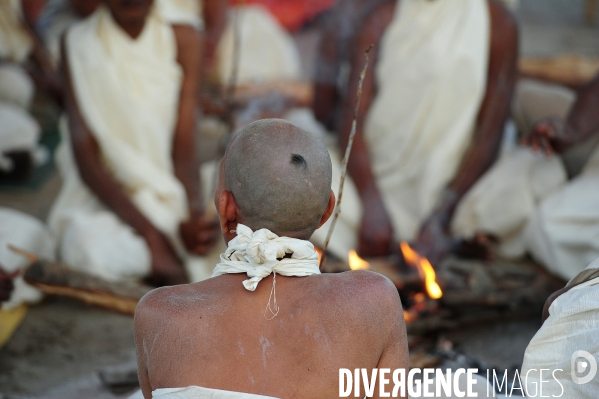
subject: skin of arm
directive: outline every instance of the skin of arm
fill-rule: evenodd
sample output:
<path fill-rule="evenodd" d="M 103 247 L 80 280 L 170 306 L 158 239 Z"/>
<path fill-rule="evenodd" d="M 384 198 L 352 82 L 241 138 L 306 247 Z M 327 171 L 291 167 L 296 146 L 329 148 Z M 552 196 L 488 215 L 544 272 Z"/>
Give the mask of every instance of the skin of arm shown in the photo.
<path fill-rule="evenodd" d="M 341 0 L 336 2 L 334 8 L 326 13 L 323 18 L 321 32 L 321 37 L 318 48 L 314 84 L 314 97 L 312 105 L 312 109 L 317 120 L 332 131 L 337 131 L 341 100 L 343 95 L 338 88 L 338 80 L 342 64 L 346 61 L 350 61 L 352 50 L 352 45 L 356 39 L 356 31 L 359 31 L 360 22 L 382 3 L 386 2 L 392 4 L 397 0 Z"/>
<path fill-rule="evenodd" d="M 454 212 L 460 200 L 495 161 L 499 150 L 504 126 L 510 111 L 510 105 L 514 90 L 517 76 L 518 36 L 517 24 L 514 18 L 504 7 L 494 0 L 489 0 L 489 8 L 491 20 L 491 39 L 488 74 L 486 92 L 477 119 L 472 141 L 462 160 L 456 176 L 439 199 L 437 206 L 422 228 L 416 243 L 417 249 L 434 263 L 451 250 L 454 244 L 449 235 L 449 226 Z"/>
<path fill-rule="evenodd" d="M 172 284 L 185 281 L 184 273 L 180 263 L 167 240 L 163 235 L 136 207 L 131 201 L 121 186 L 102 165 L 99 146 L 86 124 L 80 112 L 74 92 L 70 75 L 66 46 L 63 38 L 61 49 L 63 63 L 61 69 L 65 86 L 65 102 L 69 123 L 69 127 L 74 156 L 82 180 L 95 195 L 122 220 L 133 228 L 148 244 L 152 257 L 152 270 L 157 279 L 157 284 Z"/>
<path fill-rule="evenodd" d="M 599 113 L 595 111 L 599 108 L 599 73 L 581 91 L 565 120 L 552 117 L 546 118 L 537 123 L 530 134 L 524 138 L 523 143 L 531 146 L 535 151 L 542 150 L 548 155 L 556 153 L 562 153 L 574 145 L 584 141 L 599 131 Z"/>
<path fill-rule="evenodd" d="M 208 218 L 204 216 L 204 207 L 202 199 L 199 171 L 199 164 L 196 153 L 196 115 L 197 109 L 196 96 L 201 74 L 201 64 L 203 43 L 200 36 L 193 28 L 186 26 L 173 26 L 178 44 L 178 61 L 182 67 L 184 73 L 184 77 L 181 87 L 178 116 L 178 120 L 175 133 L 172 152 L 175 174 L 185 187 L 189 206 L 189 219 L 181 224 L 180 232 L 187 249 L 201 255 L 207 252 L 214 244 L 217 238 L 217 222 L 215 218 Z"/>
<path fill-rule="evenodd" d="M 147 334 L 146 327 L 148 321 L 151 321 L 154 310 L 150 304 L 152 301 L 148 300 L 148 295 L 141 299 L 135 313 L 134 320 L 134 337 L 137 356 L 138 374 L 139 384 L 142 392 L 145 399 L 152 399 L 152 389 L 149 378 L 147 353 L 144 343 L 144 338 Z"/>
<path fill-rule="evenodd" d="M 348 171 L 358 190 L 363 208 L 363 214 L 362 223 L 360 228 L 358 252 L 363 256 L 384 256 L 392 251 L 393 243 L 393 230 L 372 170 L 368 148 L 363 136 L 364 120 L 376 93 L 374 68 L 377 47 L 371 53 L 371 64 L 367 71 L 363 84 L 360 106 L 358 110 L 356 131 L 352 151 L 348 164 Z M 339 134 L 339 149 L 344 152 L 348 141 L 354 114 L 354 110 L 357 99 L 357 89 L 359 78 L 364 62 L 364 51 L 373 43 L 378 43 L 385 29 L 393 17 L 394 3 L 385 3 L 377 8 L 364 22 L 361 32 L 357 35 L 354 46 L 354 51 L 351 61 L 351 70 L 347 94 L 343 100 Z"/>
<path fill-rule="evenodd" d="M 227 24 L 227 2 L 223 0 L 204 0 L 202 3 L 206 34 L 205 59 L 207 60 L 208 70 L 214 61 L 214 55 L 222 34 Z"/>

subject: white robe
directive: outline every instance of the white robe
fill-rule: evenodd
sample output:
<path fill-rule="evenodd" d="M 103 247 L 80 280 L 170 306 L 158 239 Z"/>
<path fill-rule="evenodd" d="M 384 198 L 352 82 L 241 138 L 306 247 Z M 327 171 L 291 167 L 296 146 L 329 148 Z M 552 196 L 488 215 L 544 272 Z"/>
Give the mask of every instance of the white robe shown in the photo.
<path fill-rule="evenodd" d="M 239 60 L 236 80 L 238 84 L 259 83 L 274 80 L 299 80 L 301 76 L 301 66 L 299 54 L 291 37 L 267 9 L 258 5 L 250 5 L 248 6 L 238 6 L 230 15 L 229 21 L 219 43 L 216 54 L 217 73 L 220 83 L 225 85 L 229 82 L 235 61 L 234 53 L 235 45 L 235 26 L 238 26 L 240 39 L 239 50 Z"/>
<path fill-rule="evenodd" d="M 205 260 L 185 255 L 178 233 L 178 225 L 188 217 L 187 200 L 183 185 L 174 175 L 171 151 L 177 117 L 182 71 L 176 59 L 176 40 L 172 28 L 154 9 L 138 39 L 132 39 L 116 25 L 109 11 L 102 5 L 91 17 L 73 26 L 68 32 L 66 38 L 68 60 L 74 92 L 82 115 L 100 147 L 102 160 L 106 168 L 122 186 L 135 206 L 166 236 L 186 259 L 186 264 L 191 280 L 201 280 L 209 277 L 211 269 Z M 145 277 L 150 273 L 150 253 L 145 241 L 103 204 L 80 179 L 70 146 L 67 122 L 62 119 L 61 128 L 63 143 L 56 156 L 64 184 L 49 218 L 49 225 L 59 239 L 59 253 L 65 263 L 111 280 Z"/>
<path fill-rule="evenodd" d="M 25 61 L 30 54 L 33 46 L 31 39 L 23 24 L 20 0 L 2 0 L 0 4 L 0 62 L 0 80 L 0 170 L 4 172 L 11 172 L 14 166 L 9 158 L 5 157 L 3 153 L 16 150 L 20 151 L 24 150 L 33 152 L 36 148 L 40 133 L 40 127 L 33 117 L 28 113 L 33 97 L 35 89 L 33 82 L 27 73 L 19 64 Z"/>
<path fill-rule="evenodd" d="M 574 355 L 578 351 L 586 351 L 594 361 L 595 372 L 599 358 L 599 278 L 595 278 L 574 287 L 557 298 L 552 304 L 549 309 L 550 316 L 530 342 L 525 352 L 521 375 L 523 380 L 530 390 L 530 396 L 535 395 L 535 383 L 537 391 L 541 380 L 539 370 L 545 369 L 543 377 L 543 396 L 548 397 L 587 398 L 595 398 L 599 389 L 599 380 L 597 376 L 585 384 L 574 383 L 572 376 L 583 377 L 591 372 L 593 360 Z M 582 373 L 577 372 L 577 365 L 579 361 L 587 363 L 587 370 Z M 588 266 L 587 270 L 599 268 L 599 258 L 592 264 Z"/>
<path fill-rule="evenodd" d="M 152 392 L 152 399 L 195 399 L 199 398 L 206 399 L 277 399 L 273 397 L 237 392 L 206 388 L 197 386 L 189 386 L 191 387 L 179 388 L 167 388 L 157 389 Z M 131 399 L 143 399 L 143 395 L 140 390 L 128 398 Z"/>
<path fill-rule="evenodd" d="M 395 16 L 382 38 L 375 72 L 378 91 L 364 124 L 364 135 L 369 149 L 372 168 L 398 240 L 413 240 L 420 226 L 433 209 L 442 191 L 454 176 L 470 141 L 480 106 L 485 93 L 489 55 L 490 25 L 487 1 L 457 0 L 432 1 L 404 0 L 398 3 Z M 361 205 L 355 189 L 346 185 L 341 213 L 329 246 L 334 255 L 345 257 L 348 251 L 357 246 L 356 234 L 361 219 Z M 322 245 L 330 222 L 314 234 L 314 242 Z M 339 168 L 336 164 L 333 173 L 333 190 L 338 188 Z"/>
<path fill-rule="evenodd" d="M 0 207 L 0 267 L 10 273 L 23 269 L 30 263 L 27 259 L 9 249 L 9 245 L 36 254 L 39 258 L 51 261 L 55 260 L 55 241 L 42 222 L 30 216 L 16 210 Z M 42 297 L 41 292 L 26 283 L 21 274 L 14 279 L 14 289 L 9 300 L 1 304 L 1 309 L 12 309 L 23 303 L 33 303 L 39 301 Z"/>
<path fill-rule="evenodd" d="M 17 63 L 22 63 L 29 55 L 33 47 L 33 43 L 22 23 L 22 19 L 21 4 L 20 0 L 2 0 L 0 3 L 0 59 L 11 61 Z"/>
<path fill-rule="evenodd" d="M 491 169 L 476 183 L 463 199 L 457 208 L 452 227 L 454 233 L 459 236 L 471 237 L 477 232 L 488 233 L 500 239 L 499 255 L 510 258 L 518 258 L 528 252 L 537 261 L 554 273 L 567 280 L 572 278 L 599 256 L 599 146 L 591 140 L 576 146 L 561 156 L 548 157 L 539 153 L 534 153 L 529 147 L 518 147 L 504 153 Z M 514 116 L 522 132 L 529 132 L 536 122 L 544 117 L 551 116 L 565 117 L 576 97 L 564 89 L 532 82 L 519 83 L 515 101 Z M 567 181 L 568 175 L 576 174 L 573 179 Z"/>

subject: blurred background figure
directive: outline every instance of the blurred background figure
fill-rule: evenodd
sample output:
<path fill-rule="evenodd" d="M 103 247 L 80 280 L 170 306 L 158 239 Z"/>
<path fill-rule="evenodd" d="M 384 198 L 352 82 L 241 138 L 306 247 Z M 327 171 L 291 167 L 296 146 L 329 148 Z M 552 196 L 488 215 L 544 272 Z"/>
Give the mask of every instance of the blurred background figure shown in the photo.
<path fill-rule="evenodd" d="M 68 120 L 61 124 L 63 144 L 57 155 L 64 184 L 49 219 L 49 224 L 59 241 L 59 256 L 66 264 L 110 280 L 150 278 L 154 284 L 169 285 L 208 278 L 213 264 L 197 257 L 208 253 L 217 241 L 216 219 L 205 214 L 205 203 L 200 186 L 199 167 L 195 151 L 197 95 L 201 71 L 202 41 L 196 30 L 186 25 L 171 25 L 150 0 L 131 5 L 120 0 L 110 0 L 99 6 L 92 15 L 69 28 L 65 37 L 62 55 Z"/>
<path fill-rule="evenodd" d="M 344 152 L 353 117 L 358 77 L 364 61 L 364 51 L 371 43 L 375 44 L 371 67 L 367 72 L 358 118 L 357 133 L 348 169 L 354 185 L 345 186 L 344 209 L 330 244 L 331 251 L 342 258 L 354 247 L 364 256 L 382 256 L 397 251 L 397 241 L 415 241 L 419 250 L 434 263 L 455 248 L 455 241 L 451 236 L 450 227 L 455 209 L 464 195 L 494 161 L 498 153 L 516 79 L 516 62 L 518 51 L 518 36 L 515 20 L 506 8 L 498 1 L 372 1 L 339 2 L 333 28 L 327 28 L 321 42 L 317 68 L 314 109 L 319 120 L 339 133 L 339 149 Z M 323 243 L 326 227 L 315 234 L 318 243 Z M 351 72 L 344 78 L 341 72 L 346 62 Z M 354 25 L 360 28 L 352 34 Z M 345 92 L 337 86 L 346 87 Z"/>
<path fill-rule="evenodd" d="M 597 76 L 577 93 L 564 87 L 528 80 L 520 81 L 514 103 L 514 118 L 523 136 L 523 144 L 533 147 L 519 147 L 505 153 L 497 163 L 469 194 L 459 211 L 463 218 L 457 228 L 472 235 L 475 230 L 500 238 L 499 254 L 506 257 L 520 257 L 527 253 L 554 273 L 567 280 L 574 277 L 599 256 L 599 197 L 599 116 L 596 111 L 599 104 L 599 76 Z"/>
<path fill-rule="evenodd" d="M 0 2 L 0 180 L 25 180 L 30 174 L 36 161 L 37 145 L 41 132 L 38 123 L 29 113 L 31 104 L 37 87 L 52 89 L 55 93 L 60 90 L 56 78 L 54 65 L 50 60 L 30 25 L 34 12 L 34 4 L 17 0 L 8 0 Z M 30 7 L 23 7 L 29 3 Z"/>

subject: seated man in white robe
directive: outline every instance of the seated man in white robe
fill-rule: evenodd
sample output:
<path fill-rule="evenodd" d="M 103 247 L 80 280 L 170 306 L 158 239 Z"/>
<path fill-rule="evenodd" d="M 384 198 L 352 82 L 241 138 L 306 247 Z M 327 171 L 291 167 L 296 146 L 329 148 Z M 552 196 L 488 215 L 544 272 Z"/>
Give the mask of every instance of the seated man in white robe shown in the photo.
<path fill-rule="evenodd" d="M 343 29 L 329 29 L 322 40 L 319 71 L 322 75 L 316 76 L 315 113 L 321 121 L 338 132 L 340 151 L 345 152 L 353 119 L 358 80 L 364 63 L 364 50 L 372 44 L 376 45 L 370 55 L 372 61 L 365 77 L 362 97 L 357 115 L 357 129 L 348 168 L 352 181 L 345 185 L 341 215 L 328 248 L 336 255 L 343 257 L 354 247 L 364 256 L 383 256 L 398 250 L 398 241 L 415 241 L 418 250 L 434 263 L 457 246 L 450 229 L 455 209 L 465 194 L 492 164 L 497 156 L 515 82 L 518 39 L 516 22 L 503 5 L 493 0 L 434 0 L 354 1 L 363 5 L 365 17 L 353 17 L 361 22 L 356 34 L 342 38 Z M 343 48 L 352 50 L 349 59 L 350 75 L 345 93 L 336 88 L 343 70 Z M 322 244 L 326 233 L 325 229 L 316 233 L 315 242 Z M 351 40 L 349 46 L 342 46 L 341 40 Z M 339 175 L 334 171 L 334 189 Z"/>
<path fill-rule="evenodd" d="M 328 219 L 334 209 L 334 196 L 331 190 L 331 162 L 325 146 L 315 136 L 281 120 L 262 120 L 251 124 L 238 133 L 228 147 L 220 168 L 219 182 L 215 198 L 222 232 L 228 248 L 215 268 L 213 278 L 196 284 L 167 287 L 152 291 L 141 300 L 135 315 L 135 334 L 140 382 L 144 398 L 288 398 L 333 398 L 339 395 L 339 368 L 366 369 L 370 375 L 373 368 L 406 369 L 408 365 L 407 338 L 398 291 L 387 278 L 369 271 L 353 271 L 335 274 L 320 274 L 317 254 L 308 240 L 314 231 Z M 379 398 L 378 384 L 371 397 Z"/>
<path fill-rule="evenodd" d="M 599 255 L 599 145 L 599 115 L 596 110 L 599 105 L 599 74 L 577 95 L 566 88 L 529 81 L 519 84 L 513 113 L 526 142 L 533 147 L 521 146 L 505 153 L 487 174 L 481 179 L 464 200 L 458 212 L 460 216 L 455 227 L 466 235 L 481 232 L 497 237 L 501 243 L 498 249 L 501 255 L 508 257 L 519 257 L 527 253 L 555 274 L 566 280 L 572 279 Z"/>
<path fill-rule="evenodd" d="M 57 155 L 64 185 L 50 215 L 49 224 L 59 241 L 59 256 L 66 264 L 112 280 L 151 277 L 156 284 L 176 284 L 190 280 L 198 281 L 210 276 L 211 267 L 195 255 L 205 255 L 215 245 L 217 224 L 215 219 L 205 214 L 195 150 L 196 93 L 200 76 L 201 38 L 193 28 L 186 26 L 173 26 L 163 20 L 150 0 L 133 3 L 121 0 L 107 0 L 90 17 L 71 27 L 65 36 L 63 46 L 63 65 L 68 119 L 61 124 L 63 144 Z"/>

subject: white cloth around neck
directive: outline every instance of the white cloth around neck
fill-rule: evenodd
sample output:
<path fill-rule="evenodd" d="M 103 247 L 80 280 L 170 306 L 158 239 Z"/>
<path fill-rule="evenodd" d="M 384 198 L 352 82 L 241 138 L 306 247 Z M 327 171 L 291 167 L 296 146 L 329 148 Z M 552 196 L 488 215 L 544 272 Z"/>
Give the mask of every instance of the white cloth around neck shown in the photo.
<path fill-rule="evenodd" d="M 320 274 L 318 262 L 318 255 L 313 246 L 309 241 L 286 237 L 280 237 L 267 229 L 261 229 L 254 232 L 248 227 L 242 224 L 237 225 L 237 236 L 229 242 L 226 252 L 221 254 L 220 259 L 213 272 L 212 277 L 216 277 L 224 274 L 247 273 L 249 279 L 243 282 L 244 287 L 250 291 L 254 291 L 261 280 L 274 272 L 286 276 L 305 276 Z M 290 258 L 284 257 L 291 254 Z"/>

